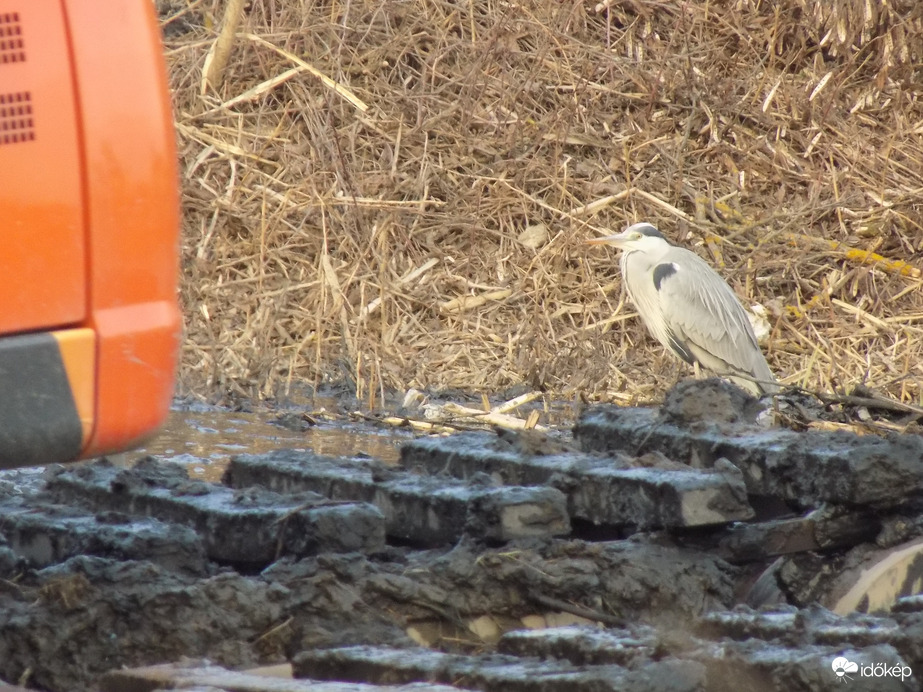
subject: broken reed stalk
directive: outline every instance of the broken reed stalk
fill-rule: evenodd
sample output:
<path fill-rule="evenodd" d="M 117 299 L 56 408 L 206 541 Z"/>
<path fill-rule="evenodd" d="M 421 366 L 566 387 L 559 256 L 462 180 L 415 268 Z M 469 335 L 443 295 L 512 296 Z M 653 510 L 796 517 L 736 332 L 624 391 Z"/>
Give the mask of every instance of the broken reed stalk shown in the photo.
<path fill-rule="evenodd" d="M 201 93 L 205 94 L 208 88 L 218 92 L 223 83 L 225 71 L 233 46 L 235 33 L 240 21 L 245 0 L 228 0 L 225 11 L 220 32 L 204 61 L 202 73 Z"/>
<path fill-rule="evenodd" d="M 864 1 L 783 0 L 779 3 L 664 3 L 651 0 L 584 6 L 542 2 L 472 5 L 333 0 L 325 5 L 251 3 L 218 99 L 200 94 L 197 76 L 216 37 L 200 4 L 179 15 L 161 0 L 183 175 L 185 327 L 180 391 L 226 401 L 286 395 L 307 384 L 347 383 L 368 402 L 391 390 L 452 388 L 493 393 L 523 383 L 553 395 L 616 398 L 625 404 L 657 400 L 684 370 L 650 338 L 621 296 L 616 254 L 584 246 L 583 239 L 646 219 L 714 263 L 746 303 L 766 306 L 771 330 L 766 356 L 784 382 L 829 392 L 862 380 L 905 402 L 923 402 L 923 299 L 914 270 L 921 266 L 923 156 L 920 66 L 923 61 L 923 4 L 897 0 L 868 18 Z"/>
<path fill-rule="evenodd" d="M 872 264 L 884 271 L 912 278 L 921 278 L 921 270 L 905 261 L 898 259 L 890 259 L 869 250 L 859 249 L 838 241 L 789 233 L 788 236 L 794 245 L 822 245 L 839 254 L 852 262 L 860 264 Z"/>

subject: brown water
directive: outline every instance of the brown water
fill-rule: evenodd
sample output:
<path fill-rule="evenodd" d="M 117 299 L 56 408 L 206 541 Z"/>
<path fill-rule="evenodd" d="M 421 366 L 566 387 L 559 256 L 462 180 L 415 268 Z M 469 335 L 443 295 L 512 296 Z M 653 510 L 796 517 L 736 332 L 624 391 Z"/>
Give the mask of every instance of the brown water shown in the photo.
<path fill-rule="evenodd" d="M 201 412 L 174 410 L 161 430 L 141 448 L 109 457 L 115 464 L 130 466 L 143 456 L 152 455 L 186 465 L 191 477 L 211 481 L 219 481 L 230 457 L 236 454 L 257 454 L 284 448 L 294 448 L 332 456 L 366 455 L 390 464 L 397 464 L 400 445 L 413 437 L 408 431 L 378 427 L 371 424 L 322 420 L 303 431 L 293 431 L 268 422 L 278 417 L 276 413 L 245 413 L 216 410 Z"/>
<path fill-rule="evenodd" d="M 108 457 L 116 464 L 130 467 L 143 456 L 151 455 L 186 466 L 190 477 L 210 481 L 219 481 L 231 456 L 238 454 L 258 454 L 280 449 L 299 449 L 330 456 L 347 457 L 362 455 L 393 465 L 398 462 L 401 445 L 415 436 L 409 429 L 395 428 L 362 419 L 360 415 L 343 413 L 350 406 L 336 397 L 320 396 L 291 401 L 302 405 L 297 409 L 284 409 L 281 413 L 286 413 L 298 423 L 295 430 L 271 423 L 280 417 L 280 411 L 238 412 L 215 408 L 192 410 L 181 408 L 172 410 L 165 425 L 140 448 Z M 514 411 L 515 416 L 526 418 L 531 410 L 538 410 L 541 424 L 560 429 L 573 425 L 575 412 L 573 403 L 540 399 Z M 301 411 L 310 412 L 302 418 Z M 481 403 L 472 404 L 468 406 L 479 407 Z"/>

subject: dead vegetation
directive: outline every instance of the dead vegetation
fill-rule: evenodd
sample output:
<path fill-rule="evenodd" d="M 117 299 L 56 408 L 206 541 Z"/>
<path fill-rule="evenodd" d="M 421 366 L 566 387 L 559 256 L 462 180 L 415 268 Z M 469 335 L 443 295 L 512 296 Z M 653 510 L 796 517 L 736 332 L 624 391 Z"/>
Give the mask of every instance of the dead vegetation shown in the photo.
<path fill-rule="evenodd" d="M 295 383 L 349 382 L 372 407 L 383 392 L 418 387 L 494 392 L 522 382 L 564 396 L 657 399 L 681 370 L 646 333 L 621 296 L 616 255 L 581 242 L 597 233 L 647 219 L 712 262 L 748 303 L 764 305 L 770 318 L 767 358 L 784 383 L 840 392 L 859 382 L 906 402 L 921 402 L 923 302 L 919 272 L 923 247 L 923 5 L 914 0 L 877 3 L 864 0 L 570 1 L 253 0 L 245 7 L 221 87 L 201 93 L 203 63 L 216 38 L 225 4 L 217 0 L 159 0 L 176 113 L 184 203 L 183 289 L 186 330 L 181 381 L 184 392 L 213 397 L 271 397 Z"/>

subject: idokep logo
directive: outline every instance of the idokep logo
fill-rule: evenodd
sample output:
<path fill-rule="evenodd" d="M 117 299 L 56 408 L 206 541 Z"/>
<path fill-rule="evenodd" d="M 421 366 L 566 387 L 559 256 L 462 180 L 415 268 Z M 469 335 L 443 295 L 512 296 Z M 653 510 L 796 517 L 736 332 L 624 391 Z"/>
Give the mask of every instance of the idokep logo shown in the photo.
<path fill-rule="evenodd" d="M 855 674 L 859 668 L 858 664 L 850 661 L 844 657 L 837 657 L 832 662 L 831 666 L 838 679 L 846 682 L 852 679 L 849 673 Z"/>
<path fill-rule="evenodd" d="M 849 682 L 857 673 L 860 677 L 869 678 L 876 678 L 891 677 L 900 678 L 902 682 L 912 675 L 912 670 L 909 666 L 884 663 L 872 663 L 860 665 L 841 656 L 834 659 L 831 664 L 832 669 L 836 676 L 838 681 Z"/>

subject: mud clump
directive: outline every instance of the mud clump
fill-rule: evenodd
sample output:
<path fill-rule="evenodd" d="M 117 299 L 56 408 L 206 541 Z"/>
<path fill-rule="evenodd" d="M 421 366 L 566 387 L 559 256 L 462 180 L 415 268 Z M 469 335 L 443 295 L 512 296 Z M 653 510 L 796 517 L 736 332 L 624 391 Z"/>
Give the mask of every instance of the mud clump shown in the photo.
<path fill-rule="evenodd" d="M 184 656 L 204 656 L 236 666 L 256 663 L 260 657 L 249 643 L 279 620 L 283 590 L 233 574 L 219 575 L 203 580 L 180 576 L 148 562 L 123 562 L 100 558 L 76 557 L 62 564 L 20 578 L 17 589 L 4 590 L 0 612 L 0 678 L 15 681 L 26 675 L 28 684 L 51 690 L 92 690 L 94 681 L 110 668 L 179 659 Z"/>
<path fill-rule="evenodd" d="M 765 409 L 766 405 L 739 388 L 720 378 L 713 378 L 703 380 L 686 380 L 679 383 L 668 392 L 660 409 L 664 419 L 679 425 L 691 425 L 697 423 L 755 423 L 759 414 Z"/>
<path fill-rule="evenodd" d="M 332 555 L 277 563 L 260 576 L 246 577 L 230 570 L 202 580 L 182 576 L 147 562 L 123 562 L 82 556 L 26 576 L 17 588 L 0 596 L 0 678 L 15 680 L 30 669 L 32 683 L 51 690 L 89 690 L 105 671 L 126 665 L 139 666 L 197 656 L 235 668 L 285 661 L 302 650 L 356 644 L 413 646 L 405 631 L 409 624 L 438 616 L 472 618 L 486 613 L 516 619 L 543 609 L 543 603 L 585 602 L 589 593 L 602 618 L 613 612 L 629 620 L 686 621 L 706 611 L 731 605 L 733 571 L 704 555 L 690 559 L 674 549 L 627 545 L 610 546 L 554 541 L 542 547 L 482 551 L 468 546 L 441 553 L 395 553 L 390 560 L 374 561 L 359 555 Z"/>
<path fill-rule="evenodd" d="M 789 429 L 767 428 L 744 421 L 733 423 L 726 421 L 734 407 L 715 406 L 714 387 L 701 388 L 681 384 L 668 396 L 669 408 L 651 409 L 602 406 L 587 411 L 574 427 L 574 434 L 581 450 L 588 452 L 621 452 L 635 455 L 656 450 L 674 461 L 696 468 L 711 468 L 726 461 L 741 471 L 748 493 L 754 496 L 778 498 L 801 508 L 815 507 L 824 502 L 846 505 L 897 509 L 923 490 L 923 438 L 913 435 L 890 435 L 886 438 L 843 431 L 817 431 L 797 432 Z M 718 411 L 720 422 L 705 419 L 697 414 L 701 411 Z M 675 411 L 693 411 L 697 419 L 689 424 Z M 696 403 L 701 394 L 705 402 L 702 406 Z"/>
<path fill-rule="evenodd" d="M 207 555 L 215 562 L 259 566 L 285 554 L 306 555 L 324 552 L 376 551 L 384 546 L 384 516 L 374 507 L 364 502 L 333 502 L 318 493 L 291 493 L 280 495 L 259 486 L 236 492 L 230 488 L 187 479 L 184 468 L 147 458 L 130 470 L 115 468 L 104 461 L 71 469 L 61 468 L 48 475 L 47 491 L 57 502 L 82 504 L 113 511 L 138 514 L 193 528 L 202 536 Z"/>

